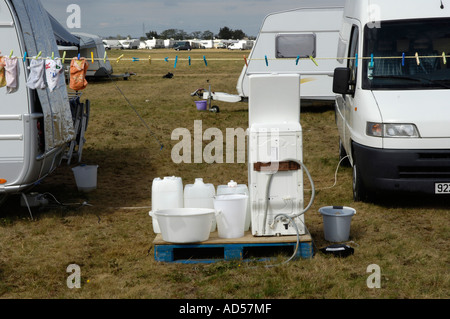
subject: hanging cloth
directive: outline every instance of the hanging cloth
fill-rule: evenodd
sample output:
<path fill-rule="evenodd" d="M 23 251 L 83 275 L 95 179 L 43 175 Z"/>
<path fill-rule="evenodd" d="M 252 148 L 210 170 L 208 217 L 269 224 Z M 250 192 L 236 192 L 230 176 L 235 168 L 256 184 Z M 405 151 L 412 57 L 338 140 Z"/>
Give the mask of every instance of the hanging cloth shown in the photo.
<path fill-rule="evenodd" d="M 7 93 L 13 93 L 17 88 L 17 76 L 18 78 L 17 65 L 18 60 L 17 57 L 8 58 L 10 57 L 6 57 L 4 58 L 5 62 L 5 71 L 7 87 Z"/>
<path fill-rule="evenodd" d="M 73 58 L 71 62 L 70 69 L 70 82 L 69 86 L 72 90 L 79 91 L 84 89 L 87 87 L 88 83 L 86 79 L 86 75 L 89 65 L 85 58 Z"/>
<path fill-rule="evenodd" d="M 7 83 L 6 84 L 5 68 L 4 70 L 5 64 L 4 57 L 0 57 L 0 87 L 5 87 Z"/>
<path fill-rule="evenodd" d="M 58 87 L 59 81 L 59 76 L 63 69 L 61 61 L 59 60 L 57 60 L 49 59 L 45 61 L 45 67 L 47 84 L 51 92 L 52 92 Z"/>
<path fill-rule="evenodd" d="M 32 59 L 29 67 L 30 71 L 27 82 L 27 86 L 32 89 L 44 89 L 46 86 L 44 79 L 44 60 L 36 59 Z"/>

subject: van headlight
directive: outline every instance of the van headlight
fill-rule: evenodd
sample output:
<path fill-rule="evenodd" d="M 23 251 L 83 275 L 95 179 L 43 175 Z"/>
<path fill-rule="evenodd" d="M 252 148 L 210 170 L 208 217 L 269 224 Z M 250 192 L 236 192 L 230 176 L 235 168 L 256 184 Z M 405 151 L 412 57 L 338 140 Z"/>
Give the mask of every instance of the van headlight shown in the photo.
<path fill-rule="evenodd" d="M 368 136 L 378 137 L 393 138 L 419 138 L 420 136 L 417 127 L 413 124 L 389 124 L 368 122 L 367 125 L 366 132 Z"/>

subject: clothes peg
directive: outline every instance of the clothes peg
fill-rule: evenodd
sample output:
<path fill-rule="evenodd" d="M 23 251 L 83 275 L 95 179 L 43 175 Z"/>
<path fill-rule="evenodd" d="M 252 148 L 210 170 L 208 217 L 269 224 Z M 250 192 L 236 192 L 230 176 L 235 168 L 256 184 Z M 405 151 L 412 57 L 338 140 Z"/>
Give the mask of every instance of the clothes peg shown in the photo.
<path fill-rule="evenodd" d="M 298 65 L 300 58 L 300 56 L 297 56 L 296 63 L 296 65 Z"/>
<path fill-rule="evenodd" d="M 151 56 L 149 56 L 148 59 L 150 66 L 151 64 Z"/>
<path fill-rule="evenodd" d="M 445 52 L 442 53 L 443 61 L 444 65 L 448 64 L 447 63 L 446 56 Z"/>
<path fill-rule="evenodd" d="M 176 68 L 177 67 L 178 57 L 177 55 L 175 58 L 174 68 Z"/>
<path fill-rule="evenodd" d="M 266 54 L 265 59 L 266 66 L 268 66 L 268 59 Z"/>
<path fill-rule="evenodd" d="M 402 66 L 405 66 L 405 53 L 402 53 Z"/>
<path fill-rule="evenodd" d="M 105 51 L 103 62 L 106 63 L 107 58 L 107 54 Z"/>
<path fill-rule="evenodd" d="M 40 51 L 36 57 L 36 59 L 40 58 L 41 54 L 42 56 L 42 51 Z"/>
<path fill-rule="evenodd" d="M 133 57 L 132 60 L 132 62 L 139 62 L 139 58 Z"/>
<path fill-rule="evenodd" d="M 9 57 L 10 58 L 11 58 L 13 54 L 13 50 L 11 50 Z"/>
<path fill-rule="evenodd" d="M 244 54 L 243 58 L 244 56 L 244 61 L 247 67 L 248 67 L 248 64 L 246 56 Z"/>
<path fill-rule="evenodd" d="M 169 62 L 169 58 L 167 57 L 163 60 L 165 60 L 165 62 Z"/>
<path fill-rule="evenodd" d="M 418 54 L 416 51 L 415 58 L 416 56 L 416 60 L 418 67 L 420 64 L 420 59 Z"/>
<path fill-rule="evenodd" d="M 54 52 L 52 52 L 52 56 L 51 59 L 54 60 Z"/>
<path fill-rule="evenodd" d="M 189 56 L 188 58 L 189 62 L 189 66 L 191 66 L 191 57 Z"/>
<path fill-rule="evenodd" d="M 65 63 L 66 55 L 66 51 L 63 52 L 62 63 L 64 64 Z"/>
<path fill-rule="evenodd" d="M 204 59 L 205 66 L 208 66 L 207 59 L 206 61 L 206 56 L 203 56 L 203 61 Z"/>
<path fill-rule="evenodd" d="M 91 52 L 91 59 L 92 63 L 96 62 L 94 60 L 94 54 L 95 53 Z"/>
<path fill-rule="evenodd" d="M 356 52 L 355 57 L 355 67 L 358 67 L 358 55 Z"/>
<path fill-rule="evenodd" d="M 78 59 L 79 60 L 80 60 L 81 54 L 79 52 L 77 57 Z"/>
<path fill-rule="evenodd" d="M 26 62 L 27 56 L 27 52 L 24 53 L 23 62 Z"/>
<path fill-rule="evenodd" d="M 318 64 L 315 59 L 311 56 L 309 56 L 309 57 L 313 63 L 317 66 L 318 66 Z"/>
<path fill-rule="evenodd" d="M 124 56 L 123 54 L 117 58 L 116 63 L 119 63 L 120 61 Z"/>
<path fill-rule="evenodd" d="M 371 58 L 370 67 L 373 68 L 374 66 L 374 56 L 375 55 L 371 54 Z"/>

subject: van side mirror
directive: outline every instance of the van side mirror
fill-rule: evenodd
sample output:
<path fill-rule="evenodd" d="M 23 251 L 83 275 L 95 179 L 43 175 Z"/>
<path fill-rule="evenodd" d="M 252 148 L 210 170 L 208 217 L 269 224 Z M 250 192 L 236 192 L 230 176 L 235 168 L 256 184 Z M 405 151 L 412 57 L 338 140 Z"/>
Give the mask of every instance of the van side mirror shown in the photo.
<path fill-rule="evenodd" d="M 351 76 L 351 72 L 349 68 L 336 68 L 334 72 L 333 87 L 333 92 L 339 94 L 354 94 L 354 91 L 350 89 L 351 82 L 350 80 Z"/>

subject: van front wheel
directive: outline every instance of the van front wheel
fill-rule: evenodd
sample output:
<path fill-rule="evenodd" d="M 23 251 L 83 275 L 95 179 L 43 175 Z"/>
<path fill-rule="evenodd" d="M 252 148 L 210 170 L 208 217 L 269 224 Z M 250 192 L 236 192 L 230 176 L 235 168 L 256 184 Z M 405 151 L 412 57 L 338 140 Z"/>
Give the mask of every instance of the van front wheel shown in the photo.
<path fill-rule="evenodd" d="M 363 183 L 361 179 L 361 174 L 356 163 L 354 163 L 353 168 L 353 197 L 355 202 L 365 201 L 363 200 L 367 199 L 367 192 Z"/>

